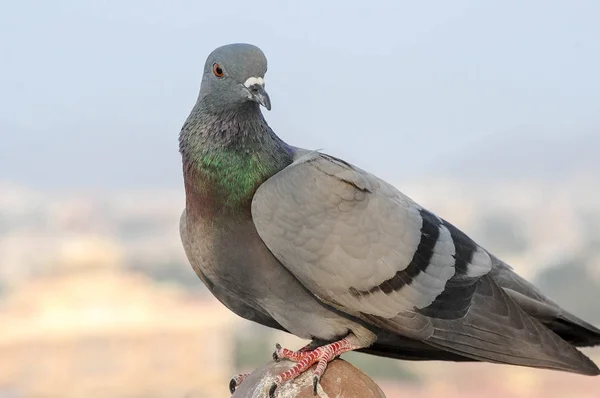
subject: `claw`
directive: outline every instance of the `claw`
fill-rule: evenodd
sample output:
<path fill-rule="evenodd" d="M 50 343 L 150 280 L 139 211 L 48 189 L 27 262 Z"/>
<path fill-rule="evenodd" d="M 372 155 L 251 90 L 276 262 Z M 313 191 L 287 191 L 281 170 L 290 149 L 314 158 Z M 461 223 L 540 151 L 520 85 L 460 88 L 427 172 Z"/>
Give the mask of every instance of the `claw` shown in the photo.
<path fill-rule="evenodd" d="M 279 352 L 282 348 L 280 344 L 278 343 L 276 343 L 275 346 L 276 350 L 274 351 L 272 355 L 273 359 L 275 362 L 279 362 L 281 358 L 279 355 Z"/>
<path fill-rule="evenodd" d="M 245 374 L 238 374 L 232 377 L 229 383 L 229 389 L 231 394 L 233 394 L 238 386 L 244 381 L 249 374 L 247 373 L 243 373 Z"/>
<path fill-rule="evenodd" d="M 273 383 L 270 388 L 269 391 L 269 398 L 275 398 L 275 392 L 277 388 L 277 383 Z"/>
<path fill-rule="evenodd" d="M 315 396 L 319 393 L 317 392 L 319 381 L 319 377 L 315 375 L 314 377 L 313 375 L 313 393 Z"/>

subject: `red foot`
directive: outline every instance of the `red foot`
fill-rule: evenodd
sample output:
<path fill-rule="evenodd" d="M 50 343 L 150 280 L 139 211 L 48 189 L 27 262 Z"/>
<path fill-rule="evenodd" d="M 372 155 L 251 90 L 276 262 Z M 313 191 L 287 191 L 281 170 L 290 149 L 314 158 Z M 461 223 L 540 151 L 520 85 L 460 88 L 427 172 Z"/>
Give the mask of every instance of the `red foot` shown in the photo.
<path fill-rule="evenodd" d="M 246 379 L 247 376 L 249 376 L 249 373 L 246 373 L 242 374 L 238 374 L 232 377 L 229 384 L 229 389 L 232 395 L 235 392 L 236 388 L 240 386 L 242 382 Z"/>
<path fill-rule="evenodd" d="M 298 363 L 295 366 L 278 376 L 269 391 L 269 397 L 274 398 L 275 389 L 284 382 L 293 379 L 297 377 L 309 368 L 315 363 L 318 363 L 313 373 L 313 391 L 316 396 L 318 383 L 326 368 L 328 363 L 336 357 L 346 352 L 361 348 L 350 344 L 346 338 L 330 344 L 324 345 L 313 350 L 306 350 L 306 347 L 296 352 L 283 348 L 278 343 L 276 346 L 277 351 L 273 354 L 275 359 L 286 358 Z"/>

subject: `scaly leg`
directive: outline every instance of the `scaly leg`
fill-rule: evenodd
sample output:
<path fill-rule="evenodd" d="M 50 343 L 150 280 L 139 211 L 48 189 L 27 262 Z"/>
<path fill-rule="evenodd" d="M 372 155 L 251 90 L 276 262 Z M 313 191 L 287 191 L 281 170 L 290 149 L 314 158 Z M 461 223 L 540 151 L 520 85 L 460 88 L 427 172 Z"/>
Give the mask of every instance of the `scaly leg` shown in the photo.
<path fill-rule="evenodd" d="M 319 381 L 325 370 L 328 363 L 338 356 L 346 352 L 361 348 L 360 346 L 353 345 L 345 338 L 339 341 L 321 346 L 311 351 L 295 352 L 282 348 L 278 344 L 276 353 L 279 358 L 287 358 L 297 362 L 295 366 L 278 376 L 272 385 L 269 391 L 269 397 L 274 398 L 274 394 L 277 387 L 286 381 L 293 379 L 297 377 L 317 362 L 317 366 L 313 374 L 313 389 L 315 396 L 317 393 L 317 388 Z"/>

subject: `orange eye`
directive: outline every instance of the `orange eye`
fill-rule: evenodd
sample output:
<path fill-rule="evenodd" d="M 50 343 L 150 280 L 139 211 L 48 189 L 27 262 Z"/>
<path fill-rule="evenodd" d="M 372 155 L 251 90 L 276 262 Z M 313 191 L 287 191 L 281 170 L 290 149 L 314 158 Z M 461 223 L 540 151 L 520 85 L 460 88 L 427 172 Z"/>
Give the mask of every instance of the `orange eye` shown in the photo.
<path fill-rule="evenodd" d="M 219 78 L 224 76 L 224 72 L 220 65 L 218 63 L 214 63 L 216 64 L 213 64 L 213 72 L 216 77 L 220 77 Z"/>

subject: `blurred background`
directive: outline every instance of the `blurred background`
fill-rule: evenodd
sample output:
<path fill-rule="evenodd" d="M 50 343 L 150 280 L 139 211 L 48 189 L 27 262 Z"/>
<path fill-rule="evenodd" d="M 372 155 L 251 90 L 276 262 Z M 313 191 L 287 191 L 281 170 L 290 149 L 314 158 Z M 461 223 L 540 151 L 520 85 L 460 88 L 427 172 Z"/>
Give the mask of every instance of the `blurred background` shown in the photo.
<path fill-rule="evenodd" d="M 0 398 L 212 398 L 229 397 L 227 383 L 233 373 L 248 371 L 269 360 L 276 341 L 293 348 L 304 344 L 300 340 L 253 325 L 231 314 L 208 293 L 187 262 L 177 232 L 184 199 L 177 142 L 179 129 L 196 99 L 205 58 L 214 47 L 231 42 L 251 42 L 263 48 L 270 62 L 266 81 L 274 107 L 265 117 L 286 142 L 307 148 L 322 148 L 386 179 L 421 204 L 454 223 L 539 286 L 565 308 L 600 326 L 600 199 L 600 3 L 593 1 L 368 1 L 322 2 L 318 0 L 243 2 L 108 0 L 95 2 L 25 0 L 0 4 Z M 376 379 L 388 397 L 598 397 L 600 379 L 553 372 L 487 364 L 411 363 L 353 354 L 343 356 Z M 585 351 L 598 362 L 600 349 Z"/>

